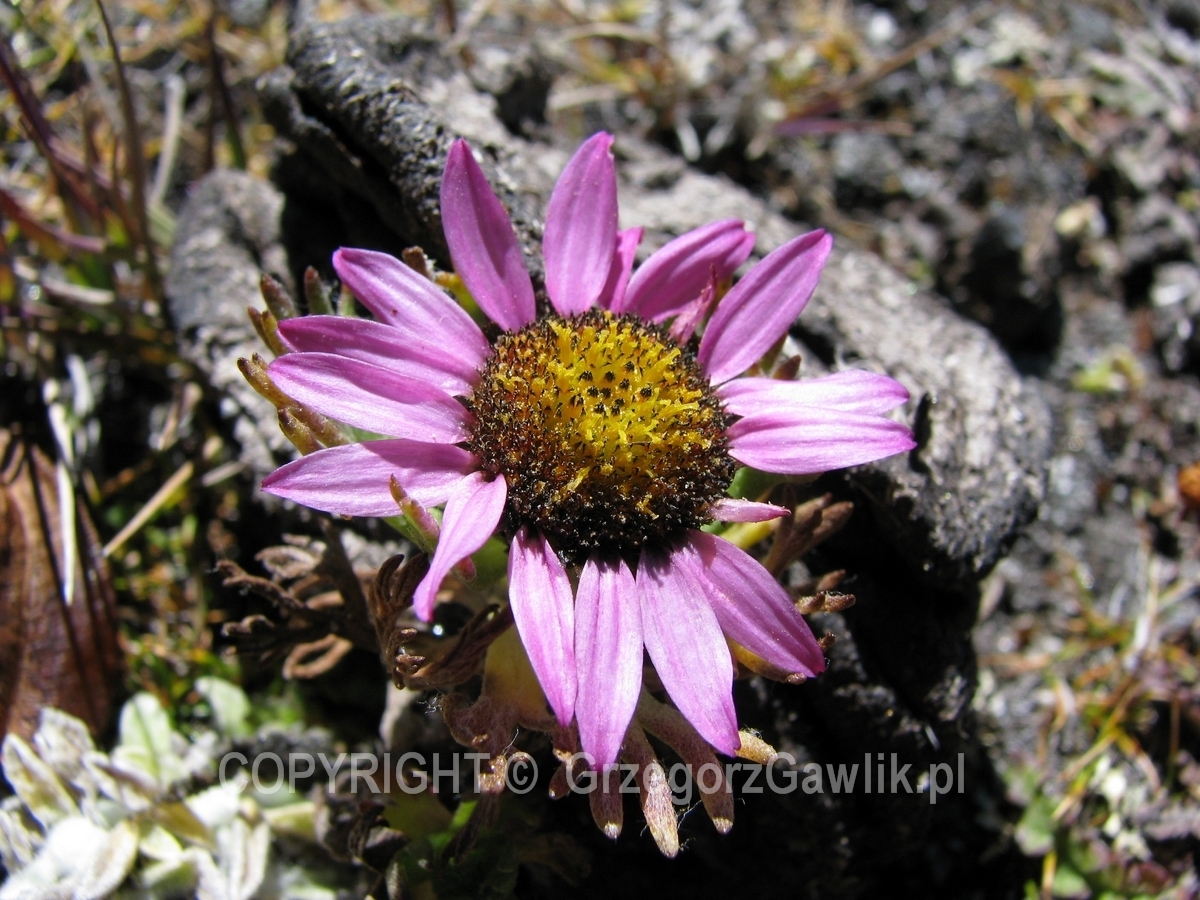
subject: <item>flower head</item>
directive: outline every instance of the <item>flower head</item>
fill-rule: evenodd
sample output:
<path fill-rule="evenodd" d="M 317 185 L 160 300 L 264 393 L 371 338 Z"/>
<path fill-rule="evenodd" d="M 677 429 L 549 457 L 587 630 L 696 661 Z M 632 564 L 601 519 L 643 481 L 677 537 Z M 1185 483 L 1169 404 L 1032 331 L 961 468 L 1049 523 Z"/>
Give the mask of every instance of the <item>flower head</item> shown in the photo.
<path fill-rule="evenodd" d="M 786 592 L 752 556 L 700 527 L 710 521 L 763 521 L 788 513 L 780 507 L 725 496 L 738 464 L 772 473 L 811 474 L 871 461 L 914 447 L 910 430 L 883 415 L 908 400 L 906 389 L 886 376 L 854 370 L 799 382 L 741 376 L 781 338 L 812 296 L 832 242 L 822 230 L 804 234 L 766 256 L 719 301 L 697 343 L 692 335 L 712 308 L 718 287 L 749 257 L 755 239 L 737 219 L 716 222 L 675 239 L 632 270 L 641 229 L 618 231 L 612 136 L 597 133 L 575 153 L 552 192 L 544 232 L 546 311 L 542 313 L 507 214 L 463 140 L 450 150 L 441 192 L 442 222 L 455 269 L 483 312 L 503 331 L 493 342 L 448 295 L 390 255 L 344 248 L 333 256 L 338 275 L 378 321 L 315 315 L 281 322 L 278 333 L 291 352 L 271 364 L 271 379 L 292 398 L 331 418 L 393 438 L 324 449 L 286 465 L 264 480 L 264 490 L 344 516 L 395 515 L 391 478 L 422 506 L 444 506 L 439 542 L 413 601 L 417 614 L 428 621 L 446 573 L 498 533 L 509 540 L 509 599 L 518 632 L 553 713 L 564 727 L 576 721 L 582 747 L 601 768 L 616 761 L 642 687 L 644 649 L 667 693 L 705 741 L 731 755 L 740 743 L 732 697 L 733 666 L 728 639 L 783 671 L 808 678 L 824 669 L 823 652 Z"/>

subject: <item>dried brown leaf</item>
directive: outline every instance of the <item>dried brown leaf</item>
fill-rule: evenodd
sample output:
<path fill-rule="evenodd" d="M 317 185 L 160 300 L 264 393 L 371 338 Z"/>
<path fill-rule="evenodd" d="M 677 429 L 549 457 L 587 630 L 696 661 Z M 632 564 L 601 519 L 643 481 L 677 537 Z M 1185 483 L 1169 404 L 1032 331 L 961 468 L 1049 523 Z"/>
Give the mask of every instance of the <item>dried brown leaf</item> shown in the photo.
<path fill-rule="evenodd" d="M 111 711 L 112 689 L 120 672 L 121 656 L 117 640 L 115 598 L 97 534 L 83 506 L 77 506 L 74 594 L 69 605 L 63 600 L 64 562 L 60 508 L 54 466 L 44 454 L 7 430 L 0 429 L 0 730 L 31 738 L 37 728 L 41 709 L 55 707 L 84 720 L 95 735 L 105 728 Z"/>

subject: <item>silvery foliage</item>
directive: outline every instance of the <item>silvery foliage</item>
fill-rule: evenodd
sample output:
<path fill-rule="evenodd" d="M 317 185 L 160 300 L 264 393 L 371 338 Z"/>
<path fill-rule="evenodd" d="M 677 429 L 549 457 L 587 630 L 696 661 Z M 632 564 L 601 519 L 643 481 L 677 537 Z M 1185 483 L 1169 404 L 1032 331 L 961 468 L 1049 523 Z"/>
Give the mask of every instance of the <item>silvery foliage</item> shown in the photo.
<path fill-rule="evenodd" d="M 204 678 L 195 687 L 209 702 L 218 731 L 201 731 L 190 741 L 172 728 L 168 714 L 153 694 L 139 693 L 127 702 L 120 715 L 120 741 L 110 754 L 98 751 L 84 722 L 52 707 L 44 710 L 32 746 L 13 733 L 4 738 L 2 756 L 4 775 L 16 794 L 0 803 L 0 858 L 10 877 L 0 888 L 0 900 L 98 900 L 102 898 L 158 898 L 192 896 L 205 900 L 241 900 L 278 893 L 279 876 L 296 888 L 292 874 L 267 869 L 273 822 L 293 822 L 309 803 L 263 811 L 237 779 L 189 793 L 192 784 L 213 781 L 217 751 L 223 737 L 246 736 L 249 702 L 240 688 L 216 678 Z M 310 898 L 332 898 L 332 892 L 310 882 L 299 894 Z"/>

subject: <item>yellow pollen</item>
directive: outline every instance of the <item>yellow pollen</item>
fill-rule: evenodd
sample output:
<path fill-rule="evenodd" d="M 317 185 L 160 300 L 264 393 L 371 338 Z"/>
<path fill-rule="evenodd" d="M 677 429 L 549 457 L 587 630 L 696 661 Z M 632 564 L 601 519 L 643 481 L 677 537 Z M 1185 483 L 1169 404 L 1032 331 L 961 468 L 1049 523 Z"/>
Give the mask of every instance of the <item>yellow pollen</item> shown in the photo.
<path fill-rule="evenodd" d="M 632 318 L 594 311 L 573 319 L 545 318 L 516 333 L 501 336 L 469 404 L 479 420 L 469 446 L 482 457 L 484 468 L 504 475 L 509 484 L 511 525 L 530 524 L 547 534 L 560 552 L 580 557 L 595 549 L 630 550 L 704 522 L 706 508 L 725 491 L 735 466 L 725 452 L 725 414 L 693 357 L 656 327 Z"/>

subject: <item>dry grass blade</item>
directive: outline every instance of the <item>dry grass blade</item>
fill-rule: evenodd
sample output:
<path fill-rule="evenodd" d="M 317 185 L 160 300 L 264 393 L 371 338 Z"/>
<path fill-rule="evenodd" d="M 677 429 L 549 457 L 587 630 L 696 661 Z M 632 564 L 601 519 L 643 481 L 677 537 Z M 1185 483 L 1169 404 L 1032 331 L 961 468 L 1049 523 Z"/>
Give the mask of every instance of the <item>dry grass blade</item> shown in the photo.
<path fill-rule="evenodd" d="M 188 460 L 170 477 L 122 529 L 104 547 L 102 552 L 106 558 L 110 557 L 147 523 L 166 503 L 176 491 L 180 489 L 194 474 L 194 464 Z"/>
<path fill-rule="evenodd" d="M 215 39 L 215 14 L 208 18 L 205 28 L 205 41 L 208 54 L 212 84 L 219 99 L 219 107 L 226 127 L 227 139 L 235 168 L 246 170 L 247 158 L 232 94 L 224 74 L 224 63 Z M 215 122 L 217 105 L 215 101 L 212 105 L 212 118 L 210 122 L 210 136 L 215 130 Z M 210 143 L 208 153 L 214 155 Z"/>
<path fill-rule="evenodd" d="M 146 181 L 146 163 L 142 148 L 140 132 L 132 96 L 116 39 L 113 34 L 110 22 L 102 0 L 96 0 L 106 35 L 112 49 L 120 96 L 126 148 L 127 174 L 132 196 L 137 235 L 145 253 L 145 271 L 153 299 L 161 299 L 163 295 L 162 283 L 151 238 L 145 189 Z"/>
<path fill-rule="evenodd" d="M 9 192 L 0 188 L 0 210 L 17 225 L 28 238 L 38 244 L 43 253 L 52 258 L 62 255 L 59 248 L 64 247 L 80 252 L 95 254 L 100 254 L 106 249 L 104 239 L 90 236 L 71 234 L 40 222 Z"/>
<path fill-rule="evenodd" d="M 159 157 L 148 203 L 150 207 L 161 206 L 164 201 L 174 167 L 183 125 L 184 106 L 186 101 L 186 84 L 182 77 L 175 74 L 167 78 L 164 89 L 165 97 L 164 103 L 165 107 L 162 143 L 162 151 Z"/>
<path fill-rule="evenodd" d="M 79 181 L 79 166 L 70 164 L 58 148 L 54 133 L 32 88 L 18 64 L 7 34 L 0 36 L 0 74 L 15 99 L 29 133 L 39 151 L 49 164 L 61 185 L 65 188 L 70 201 L 83 207 L 95 221 L 102 217 L 100 206 Z"/>

